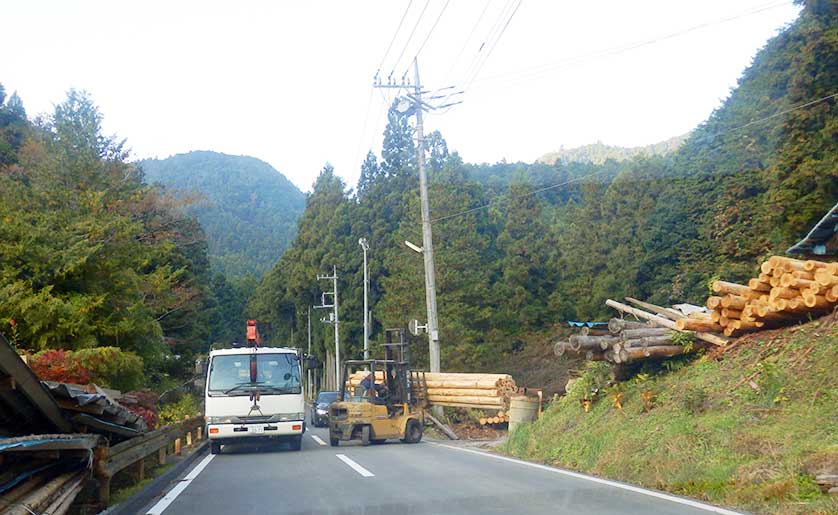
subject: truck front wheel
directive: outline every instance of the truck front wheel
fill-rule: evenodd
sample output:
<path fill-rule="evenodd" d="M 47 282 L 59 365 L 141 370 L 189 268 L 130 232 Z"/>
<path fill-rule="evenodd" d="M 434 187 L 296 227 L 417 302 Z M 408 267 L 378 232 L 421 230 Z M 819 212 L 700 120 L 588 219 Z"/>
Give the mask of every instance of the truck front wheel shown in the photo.
<path fill-rule="evenodd" d="M 294 437 L 293 437 L 291 441 L 290 442 L 290 446 L 291 450 L 296 451 L 297 451 L 301 450 L 302 444 L 302 435 L 298 435 Z"/>
<path fill-rule="evenodd" d="M 217 442 L 211 441 L 210 444 L 210 453 L 214 455 L 220 453 L 221 445 Z"/>

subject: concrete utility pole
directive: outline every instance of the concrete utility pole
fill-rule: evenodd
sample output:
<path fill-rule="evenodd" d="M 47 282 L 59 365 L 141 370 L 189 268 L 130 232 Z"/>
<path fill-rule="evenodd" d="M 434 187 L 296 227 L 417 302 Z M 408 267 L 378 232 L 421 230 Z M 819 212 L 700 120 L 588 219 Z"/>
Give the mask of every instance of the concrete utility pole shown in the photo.
<path fill-rule="evenodd" d="M 330 317 L 321 319 L 321 322 L 334 325 L 335 345 L 335 378 L 336 386 L 340 381 L 340 356 L 339 333 L 338 294 L 336 266 L 333 265 L 333 274 L 330 276 L 317 276 L 318 280 L 333 280 L 333 290 L 330 292 L 323 292 L 321 298 L 321 306 L 315 306 L 315 309 L 324 308 L 333 308 L 333 312 Z M 326 295 L 332 295 L 332 303 L 327 305 L 326 301 Z"/>
<path fill-rule="evenodd" d="M 413 88 L 413 94 L 406 95 L 413 105 L 411 111 L 417 116 L 417 157 L 420 181 L 421 214 L 423 233 L 423 244 L 422 249 L 414 248 L 423 254 L 424 260 L 427 316 L 427 329 L 429 341 L 430 372 L 440 372 L 440 352 L 434 262 L 427 178 L 425 167 L 423 123 L 423 109 L 440 109 L 452 106 L 461 102 L 457 101 L 440 106 L 431 106 L 422 100 L 422 88 L 419 75 L 418 60 L 414 58 L 414 69 L 415 83 L 411 85 L 403 80 L 402 84 L 396 84 L 391 81 L 386 84 L 382 84 L 378 76 L 375 77 L 373 87 L 388 89 L 408 89 Z M 457 92 L 445 97 L 447 99 L 462 92 Z"/>
<path fill-rule="evenodd" d="M 307 331 L 308 349 L 307 353 L 310 357 L 311 353 L 311 306 L 309 306 L 307 312 Z M 312 372 L 310 368 L 307 368 L 308 391 L 308 395 L 309 399 L 313 398 L 313 393 Z"/>
<path fill-rule="evenodd" d="M 428 190 L 425 166 L 423 126 L 423 108 L 421 98 L 422 93 L 417 59 L 415 57 L 414 61 L 415 83 L 415 108 L 417 120 L 417 157 L 420 182 L 421 214 L 423 233 L 423 247 L 426 293 L 426 304 L 428 316 L 428 325 L 430 364 L 430 372 L 440 372 L 440 353 L 435 280 L 435 270 L 433 256 L 433 249 Z"/>
<path fill-rule="evenodd" d="M 362 248 L 363 252 L 364 294 L 363 316 L 364 318 L 364 337 L 363 341 L 364 355 L 364 360 L 369 360 L 369 325 L 368 294 L 368 287 L 369 283 L 368 279 L 367 258 L 367 252 L 369 248 L 368 242 L 366 238 L 359 239 L 359 244 Z"/>

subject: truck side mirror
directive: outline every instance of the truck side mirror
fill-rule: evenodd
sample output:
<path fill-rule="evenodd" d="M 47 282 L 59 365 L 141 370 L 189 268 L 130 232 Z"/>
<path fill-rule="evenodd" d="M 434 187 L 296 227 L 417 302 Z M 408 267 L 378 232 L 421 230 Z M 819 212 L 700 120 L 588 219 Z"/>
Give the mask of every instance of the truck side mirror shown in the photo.
<path fill-rule="evenodd" d="M 305 357 L 305 364 L 306 368 L 311 369 L 318 369 L 322 368 L 322 362 L 315 357 L 310 355 Z"/>

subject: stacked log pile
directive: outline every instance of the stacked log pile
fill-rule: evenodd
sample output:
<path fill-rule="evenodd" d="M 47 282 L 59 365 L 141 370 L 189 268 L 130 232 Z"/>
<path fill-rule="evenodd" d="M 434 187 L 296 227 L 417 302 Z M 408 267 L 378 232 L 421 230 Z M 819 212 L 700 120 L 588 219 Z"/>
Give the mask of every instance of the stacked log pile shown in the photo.
<path fill-rule="evenodd" d="M 554 355 L 574 354 L 583 356 L 590 361 L 606 361 L 617 364 L 634 362 L 638 360 L 671 357 L 690 352 L 700 346 L 679 344 L 683 341 L 673 337 L 678 332 L 669 328 L 656 326 L 653 322 L 631 321 L 613 317 L 608 324 L 608 334 L 592 336 L 587 334 L 576 334 L 569 337 L 567 341 L 561 341 L 554 344 Z M 704 316 L 709 320 L 710 315 L 695 315 L 684 320 L 704 321 Z"/>
<path fill-rule="evenodd" d="M 805 261 L 781 256 L 773 256 L 761 265 L 759 276 L 749 280 L 747 285 L 715 280 L 712 287 L 715 294 L 707 299 L 707 307 L 711 309 L 710 322 L 707 326 L 693 326 L 688 329 L 696 331 L 724 332 L 726 336 L 737 336 L 746 332 L 786 325 L 826 313 L 838 306 L 838 263 L 829 263 L 812 260 Z"/>
<path fill-rule="evenodd" d="M 494 425 L 505 424 L 509 422 L 509 412 L 501 410 L 497 412 L 496 416 L 487 417 L 483 417 L 478 420 L 481 425 Z"/>
<path fill-rule="evenodd" d="M 457 373 L 434 373 L 426 372 L 421 374 L 421 384 L 412 384 L 414 397 L 426 400 L 429 405 L 505 411 L 509 408 L 510 395 L 517 393 L 517 387 L 513 378 L 507 374 Z M 349 379 L 350 390 L 359 384 L 365 376 L 366 372 L 360 371 L 351 375 Z M 376 382 L 380 384 L 383 380 L 382 372 L 376 372 Z"/>

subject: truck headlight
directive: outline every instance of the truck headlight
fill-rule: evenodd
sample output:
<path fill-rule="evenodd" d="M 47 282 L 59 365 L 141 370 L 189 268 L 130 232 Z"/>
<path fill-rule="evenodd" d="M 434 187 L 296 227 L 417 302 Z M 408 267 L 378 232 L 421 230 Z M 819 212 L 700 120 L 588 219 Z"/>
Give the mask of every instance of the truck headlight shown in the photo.
<path fill-rule="evenodd" d="M 210 416 L 206 418 L 206 422 L 211 425 L 216 424 L 229 424 L 235 422 L 232 417 L 226 416 Z"/>
<path fill-rule="evenodd" d="M 320 415 L 324 415 L 327 414 L 327 410 L 325 409 L 316 409 L 316 414 Z"/>
<path fill-rule="evenodd" d="M 288 413 L 279 415 L 279 421 L 284 422 L 298 420 L 304 420 L 304 412 L 298 412 L 296 413 Z"/>

